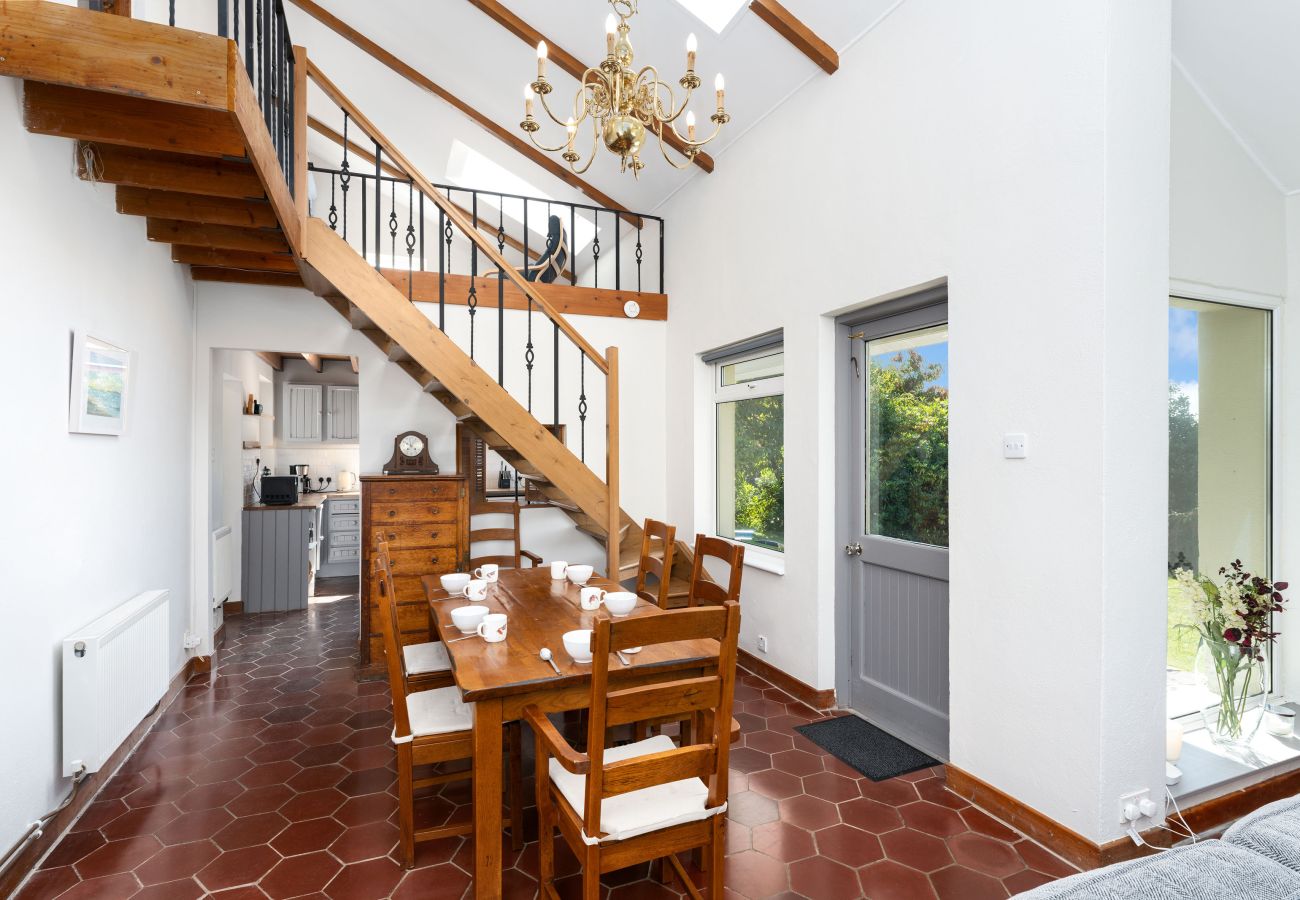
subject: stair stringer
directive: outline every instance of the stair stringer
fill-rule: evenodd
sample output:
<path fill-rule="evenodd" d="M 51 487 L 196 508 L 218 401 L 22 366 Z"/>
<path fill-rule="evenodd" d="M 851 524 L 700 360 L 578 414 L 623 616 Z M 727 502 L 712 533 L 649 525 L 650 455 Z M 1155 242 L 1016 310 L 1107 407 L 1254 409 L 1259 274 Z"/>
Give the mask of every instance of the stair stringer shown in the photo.
<path fill-rule="evenodd" d="M 606 521 L 609 507 L 606 484 L 592 471 L 396 289 L 321 220 L 309 219 L 303 233 L 304 261 L 339 293 L 357 307 L 371 322 L 498 435 L 525 458 L 587 515 L 598 521 Z"/>

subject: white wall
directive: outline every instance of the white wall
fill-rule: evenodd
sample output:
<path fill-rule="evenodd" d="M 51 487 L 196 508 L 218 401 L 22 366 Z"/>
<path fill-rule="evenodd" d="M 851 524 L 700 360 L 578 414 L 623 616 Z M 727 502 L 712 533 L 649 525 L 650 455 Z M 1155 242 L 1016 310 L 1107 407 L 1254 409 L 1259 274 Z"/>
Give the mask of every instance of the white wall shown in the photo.
<path fill-rule="evenodd" d="M 6 477 L 7 514 L 0 532 L 0 568 L 8 577 L 4 627 L 0 632 L 0 674 L 5 684 L 4 719 L 11 725 L 0 745 L 0 844 L 7 847 L 32 820 L 60 801 L 69 783 L 60 776 L 60 642 L 63 637 L 143 590 L 165 588 L 171 592 L 170 672 L 178 671 L 186 661 L 181 641 L 189 620 L 191 591 L 189 467 L 191 424 L 193 311 L 190 286 L 182 268 L 170 263 L 168 246 L 147 242 L 143 220 L 116 215 L 112 186 L 93 187 L 73 175 L 73 145 L 65 140 L 29 135 L 22 126 L 20 81 L 0 78 L 0 167 L 10 173 L 0 223 L 0 243 L 11 377 L 7 396 L 9 425 L 0 458 Z M 125 435 L 112 437 L 67 433 L 71 332 L 80 328 L 135 352 Z"/>
<path fill-rule="evenodd" d="M 752 651 L 759 631 L 774 637 L 768 661 L 819 688 L 834 685 L 834 579 L 842 542 L 835 528 L 835 373 L 845 357 L 827 314 L 936 279 L 949 281 L 951 335 L 951 748 L 952 762 L 1092 839 L 1110 839 L 1112 799 L 1137 786 L 1159 790 L 1163 699 L 1164 365 L 1168 222 L 1168 4 L 1045 5 L 1028 1 L 973 5 L 950 0 L 910 0 L 844 55 L 835 77 L 815 80 L 720 158 L 715 172 L 666 206 L 672 272 L 673 304 L 668 340 L 669 519 L 686 532 L 696 522 L 696 451 L 709 440 L 692 411 L 699 352 L 781 326 L 786 340 L 786 575 L 746 569 L 742 644 Z M 1002 460 L 999 439 L 1004 431 L 1028 431 L 1034 454 L 1022 463 Z M 1117 743 L 1103 723 L 1108 719 L 1140 727 Z M 1126 454 L 1115 441 L 1128 432 L 1135 446 Z"/>

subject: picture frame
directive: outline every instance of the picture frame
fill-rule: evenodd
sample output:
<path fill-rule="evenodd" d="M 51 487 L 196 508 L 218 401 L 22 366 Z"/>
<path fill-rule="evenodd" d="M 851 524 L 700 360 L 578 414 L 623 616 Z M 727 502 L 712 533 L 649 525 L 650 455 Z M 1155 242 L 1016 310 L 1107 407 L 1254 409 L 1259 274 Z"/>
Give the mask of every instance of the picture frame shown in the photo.
<path fill-rule="evenodd" d="M 76 433 L 118 436 L 124 434 L 129 403 L 133 360 L 130 351 L 78 330 L 74 331 L 70 375 L 69 406 L 69 432 Z"/>

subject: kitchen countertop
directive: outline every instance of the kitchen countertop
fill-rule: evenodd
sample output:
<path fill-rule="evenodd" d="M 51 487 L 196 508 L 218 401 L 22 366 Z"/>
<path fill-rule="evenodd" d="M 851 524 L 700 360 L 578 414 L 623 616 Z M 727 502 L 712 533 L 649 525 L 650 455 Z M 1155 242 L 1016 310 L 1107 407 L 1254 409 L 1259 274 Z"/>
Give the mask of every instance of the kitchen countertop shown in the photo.
<path fill-rule="evenodd" d="M 245 505 L 242 509 L 252 511 L 266 511 L 304 509 L 315 509 L 321 507 L 329 498 L 344 499 L 357 499 L 361 496 L 359 492 L 328 491 L 311 493 L 299 496 L 298 502 L 291 504 L 270 504 L 258 503 Z"/>

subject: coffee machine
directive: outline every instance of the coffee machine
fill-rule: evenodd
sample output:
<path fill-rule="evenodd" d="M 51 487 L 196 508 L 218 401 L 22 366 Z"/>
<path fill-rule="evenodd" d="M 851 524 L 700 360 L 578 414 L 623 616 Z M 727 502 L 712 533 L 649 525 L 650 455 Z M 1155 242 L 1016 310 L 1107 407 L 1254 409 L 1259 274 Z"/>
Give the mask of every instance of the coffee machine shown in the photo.
<path fill-rule="evenodd" d="M 309 472 L 309 465 L 305 464 L 294 464 L 289 466 L 290 474 L 298 479 L 300 486 L 300 493 L 305 494 L 310 493 L 312 489 L 311 480 Z"/>

